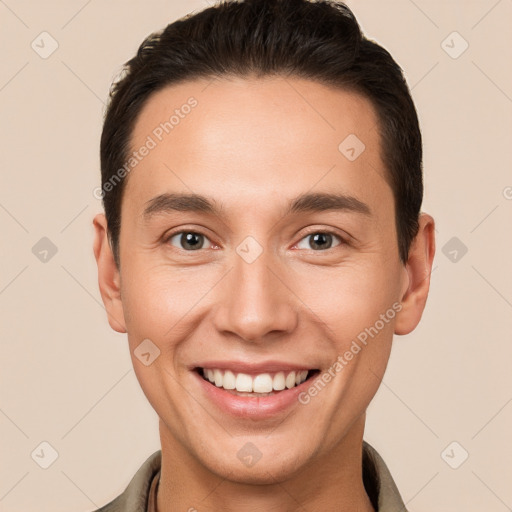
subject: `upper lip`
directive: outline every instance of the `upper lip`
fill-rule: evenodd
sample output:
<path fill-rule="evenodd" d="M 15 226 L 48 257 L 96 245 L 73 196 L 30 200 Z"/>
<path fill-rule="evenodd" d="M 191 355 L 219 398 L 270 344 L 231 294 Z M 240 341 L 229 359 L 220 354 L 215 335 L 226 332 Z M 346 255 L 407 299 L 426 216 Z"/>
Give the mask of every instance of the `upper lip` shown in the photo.
<path fill-rule="evenodd" d="M 281 371 L 285 372 L 309 370 L 317 369 L 316 367 L 308 365 L 297 364 L 281 361 L 266 361 L 258 363 L 251 362 L 218 360 L 216 361 L 207 361 L 196 364 L 191 367 L 191 369 L 196 369 L 201 368 L 210 369 L 229 370 L 235 373 L 257 374 L 278 372 Z"/>

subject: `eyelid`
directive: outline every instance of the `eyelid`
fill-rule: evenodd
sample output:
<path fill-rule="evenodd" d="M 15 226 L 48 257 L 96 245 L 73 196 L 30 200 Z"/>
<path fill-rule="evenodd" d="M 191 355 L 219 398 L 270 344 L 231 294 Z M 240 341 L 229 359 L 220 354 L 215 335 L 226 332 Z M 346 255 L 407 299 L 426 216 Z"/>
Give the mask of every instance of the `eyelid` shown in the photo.
<path fill-rule="evenodd" d="M 322 252 L 326 252 L 331 249 L 335 249 L 340 246 L 345 245 L 349 245 L 349 236 L 340 234 L 339 232 L 331 228 L 315 227 L 311 228 L 305 233 L 302 236 L 292 247 L 296 247 L 303 239 L 313 234 L 321 233 L 324 234 L 328 234 L 338 238 L 341 242 L 337 245 L 324 250 L 319 251 L 315 251 L 312 249 L 308 249 L 317 253 Z M 307 249 L 301 249 L 304 250 L 309 250 Z"/>
<path fill-rule="evenodd" d="M 303 239 L 313 234 L 322 233 L 331 235 L 339 239 L 340 243 L 337 245 L 321 251 L 310 250 L 314 252 L 325 252 L 331 249 L 334 249 L 342 245 L 349 245 L 350 236 L 348 234 L 344 235 L 341 234 L 332 228 L 312 227 L 307 230 L 307 232 L 302 234 L 301 238 L 297 242 L 293 244 L 292 248 L 297 246 Z M 204 236 L 210 243 L 210 245 L 219 245 L 212 241 L 210 236 L 205 233 L 202 229 L 182 227 L 180 227 L 165 234 L 163 238 L 164 243 L 169 243 L 171 238 L 177 235 L 185 233 L 195 233 Z M 183 249 L 177 248 L 186 252 L 199 252 L 197 251 L 186 251 Z M 309 249 L 301 249 L 305 251 Z"/>
<path fill-rule="evenodd" d="M 168 232 L 162 237 L 163 243 L 168 244 L 173 237 L 184 233 L 192 233 L 204 236 L 210 243 L 210 247 L 212 245 L 219 245 L 212 241 L 210 236 L 206 234 L 203 230 L 195 228 L 180 227 L 175 230 L 172 230 Z M 194 251 L 187 251 L 179 247 L 171 246 L 177 249 L 187 252 L 198 252 L 198 250 Z"/>

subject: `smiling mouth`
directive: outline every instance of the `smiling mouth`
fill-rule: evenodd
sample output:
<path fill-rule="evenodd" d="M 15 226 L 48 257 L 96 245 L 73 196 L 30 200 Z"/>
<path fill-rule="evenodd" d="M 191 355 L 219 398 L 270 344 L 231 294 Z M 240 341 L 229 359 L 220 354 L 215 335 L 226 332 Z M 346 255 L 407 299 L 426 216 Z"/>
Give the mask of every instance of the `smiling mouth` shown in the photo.
<path fill-rule="evenodd" d="M 204 368 L 195 368 L 195 370 L 205 381 L 234 395 L 241 396 L 258 397 L 271 396 L 298 386 L 304 382 L 313 378 L 319 373 L 318 369 L 294 371 L 283 371 L 264 373 L 254 375 L 238 372 L 233 372 L 229 370 Z"/>

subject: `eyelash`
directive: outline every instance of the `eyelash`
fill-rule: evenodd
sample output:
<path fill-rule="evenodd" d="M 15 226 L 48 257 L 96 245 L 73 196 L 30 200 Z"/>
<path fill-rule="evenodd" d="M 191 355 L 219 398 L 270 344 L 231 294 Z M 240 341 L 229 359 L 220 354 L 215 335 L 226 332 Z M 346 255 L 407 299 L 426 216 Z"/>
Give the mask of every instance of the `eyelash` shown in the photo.
<path fill-rule="evenodd" d="M 327 249 L 322 250 L 306 249 L 316 253 L 321 252 L 326 252 L 333 249 L 336 249 L 337 247 L 349 245 L 349 243 L 346 238 L 343 237 L 338 233 L 332 230 L 326 229 L 318 230 L 320 229 L 316 229 L 304 234 L 302 238 L 296 243 L 295 242 L 294 247 L 300 243 L 303 240 L 312 235 L 317 234 L 327 234 L 332 236 L 338 239 L 340 243 L 334 246 Z M 210 241 L 209 237 L 205 234 L 200 231 L 193 230 L 181 229 L 181 230 L 173 232 L 166 236 L 164 242 L 169 245 L 170 240 L 177 235 L 180 235 L 185 233 L 190 234 L 194 234 L 201 235 L 205 238 Z M 198 252 L 203 249 L 197 250 L 187 250 L 180 248 L 173 247 L 184 252 Z"/>
<path fill-rule="evenodd" d="M 326 252 L 348 244 L 347 240 L 335 231 L 327 229 L 323 230 L 315 229 L 309 232 L 304 234 L 302 238 L 294 245 L 294 247 L 300 243 L 303 240 L 314 234 L 325 234 L 330 235 L 334 238 L 336 238 L 339 240 L 339 244 L 334 246 L 327 249 L 322 250 L 306 249 L 316 253 L 321 252 Z"/>

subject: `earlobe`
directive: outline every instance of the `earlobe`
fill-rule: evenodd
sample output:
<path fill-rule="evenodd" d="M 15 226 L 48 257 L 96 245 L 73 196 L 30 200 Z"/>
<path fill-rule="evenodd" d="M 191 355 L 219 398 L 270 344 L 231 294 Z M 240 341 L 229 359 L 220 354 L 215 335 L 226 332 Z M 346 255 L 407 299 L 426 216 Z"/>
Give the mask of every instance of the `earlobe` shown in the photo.
<path fill-rule="evenodd" d="M 411 245 L 407 262 L 404 269 L 406 274 L 402 291 L 402 308 L 396 317 L 395 334 L 402 335 L 410 333 L 418 324 L 424 310 L 430 286 L 430 278 L 435 250 L 435 225 L 434 220 L 429 214 L 421 213 L 419 220 L 419 227 L 418 232 Z"/>
<path fill-rule="evenodd" d="M 107 313 L 109 323 L 112 329 L 120 333 L 127 333 L 126 328 L 120 290 L 120 274 L 115 262 L 108 238 L 107 222 L 104 214 L 96 214 L 93 223 L 95 232 L 93 249 L 98 268 L 98 281 L 101 297 Z"/>

